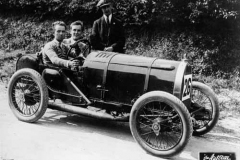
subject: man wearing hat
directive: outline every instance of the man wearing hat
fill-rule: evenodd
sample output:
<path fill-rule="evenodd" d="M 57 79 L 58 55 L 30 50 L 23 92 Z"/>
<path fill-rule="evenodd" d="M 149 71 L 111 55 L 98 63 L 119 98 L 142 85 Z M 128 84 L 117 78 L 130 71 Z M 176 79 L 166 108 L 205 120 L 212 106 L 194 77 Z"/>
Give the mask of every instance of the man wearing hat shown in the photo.
<path fill-rule="evenodd" d="M 121 21 L 120 21 L 113 16 L 112 11 L 112 3 L 108 0 L 100 0 L 97 5 L 97 7 L 101 9 L 103 13 L 103 16 L 95 21 L 94 22 L 91 35 L 90 38 L 93 49 L 106 51 L 124 53 L 123 49 L 125 44 L 125 40 L 124 31 Z"/>

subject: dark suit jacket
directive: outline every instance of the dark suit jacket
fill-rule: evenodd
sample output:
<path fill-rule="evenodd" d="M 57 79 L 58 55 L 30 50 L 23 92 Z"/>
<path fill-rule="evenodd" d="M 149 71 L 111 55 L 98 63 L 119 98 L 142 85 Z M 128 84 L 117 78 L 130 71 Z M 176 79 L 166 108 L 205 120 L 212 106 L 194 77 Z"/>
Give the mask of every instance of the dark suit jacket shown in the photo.
<path fill-rule="evenodd" d="M 109 28 L 103 16 L 102 17 L 98 19 L 95 21 L 94 22 L 92 30 L 92 33 L 90 37 L 92 48 L 98 50 L 104 50 L 105 47 L 113 47 L 113 52 L 117 52 L 122 53 L 125 51 L 123 50 L 125 43 L 125 39 L 124 30 L 121 22 L 117 19 L 112 16 L 110 27 Z"/>

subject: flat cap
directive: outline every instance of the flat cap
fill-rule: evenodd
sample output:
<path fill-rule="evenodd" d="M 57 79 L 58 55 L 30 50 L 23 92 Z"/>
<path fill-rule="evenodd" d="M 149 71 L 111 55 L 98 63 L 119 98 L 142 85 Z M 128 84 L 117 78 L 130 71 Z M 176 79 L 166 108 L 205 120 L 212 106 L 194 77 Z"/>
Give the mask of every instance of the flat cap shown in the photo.
<path fill-rule="evenodd" d="M 101 7 L 109 5 L 111 5 L 111 1 L 109 0 L 101 0 L 97 3 L 97 7 L 101 8 Z"/>

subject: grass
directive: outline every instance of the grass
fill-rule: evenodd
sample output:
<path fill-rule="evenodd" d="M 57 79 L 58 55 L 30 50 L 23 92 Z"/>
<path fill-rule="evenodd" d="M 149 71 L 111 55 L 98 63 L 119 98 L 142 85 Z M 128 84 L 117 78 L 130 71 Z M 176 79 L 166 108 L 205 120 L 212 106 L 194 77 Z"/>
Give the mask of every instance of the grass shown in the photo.
<path fill-rule="evenodd" d="M 8 80 L 12 75 L 15 71 L 15 64 L 17 59 L 21 54 L 25 54 L 24 51 L 20 50 L 10 51 L 12 52 L 7 52 L 3 50 L 0 50 L 0 80 L 8 82 Z"/>

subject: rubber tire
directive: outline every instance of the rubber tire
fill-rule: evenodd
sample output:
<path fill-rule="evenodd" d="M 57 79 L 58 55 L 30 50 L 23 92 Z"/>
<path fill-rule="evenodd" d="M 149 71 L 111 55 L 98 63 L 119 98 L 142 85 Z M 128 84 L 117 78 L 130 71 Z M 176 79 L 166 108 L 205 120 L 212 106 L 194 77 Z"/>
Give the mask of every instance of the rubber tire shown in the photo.
<path fill-rule="evenodd" d="M 206 95 L 210 100 L 212 104 L 213 112 L 213 120 L 211 121 L 210 122 L 207 127 L 205 127 L 198 131 L 193 129 L 193 135 L 196 136 L 200 136 L 205 134 L 211 130 L 213 129 L 213 128 L 216 124 L 218 120 L 219 116 L 219 103 L 217 98 L 213 90 L 208 86 L 203 83 L 195 81 L 193 81 L 192 84 L 192 89 L 194 89 L 194 88 L 200 91 Z"/>
<path fill-rule="evenodd" d="M 9 82 L 8 87 L 8 99 L 9 105 L 12 111 L 17 118 L 21 121 L 28 122 L 30 123 L 35 122 L 41 118 L 44 114 L 46 111 L 48 104 L 48 89 L 46 84 L 41 75 L 36 71 L 32 69 L 26 68 L 22 69 L 21 69 L 14 73 Z M 13 102 L 12 92 L 14 83 L 20 78 L 25 75 L 26 75 L 32 78 L 34 82 L 38 85 L 40 92 L 41 95 L 40 96 L 41 98 L 39 107 L 35 114 L 30 116 L 25 116 L 20 113 L 15 107 L 14 103 Z"/>
<path fill-rule="evenodd" d="M 137 100 L 134 104 L 131 111 L 130 116 L 130 126 L 131 132 L 134 138 L 141 147 L 147 152 L 153 155 L 164 158 L 168 158 L 173 157 L 181 153 L 187 145 L 192 135 L 192 125 L 189 112 L 185 105 L 176 97 L 169 93 L 161 91 L 153 91 L 147 93 L 143 95 L 139 98 Z M 158 101 L 163 102 L 169 105 L 176 110 L 181 118 L 183 125 L 183 133 L 182 138 L 179 143 L 179 144 L 170 150 L 166 151 L 158 151 L 149 147 L 144 141 L 143 142 L 137 131 L 136 124 L 137 120 L 136 119 L 137 114 L 141 107 L 142 107 L 146 104 L 153 101 Z"/>

